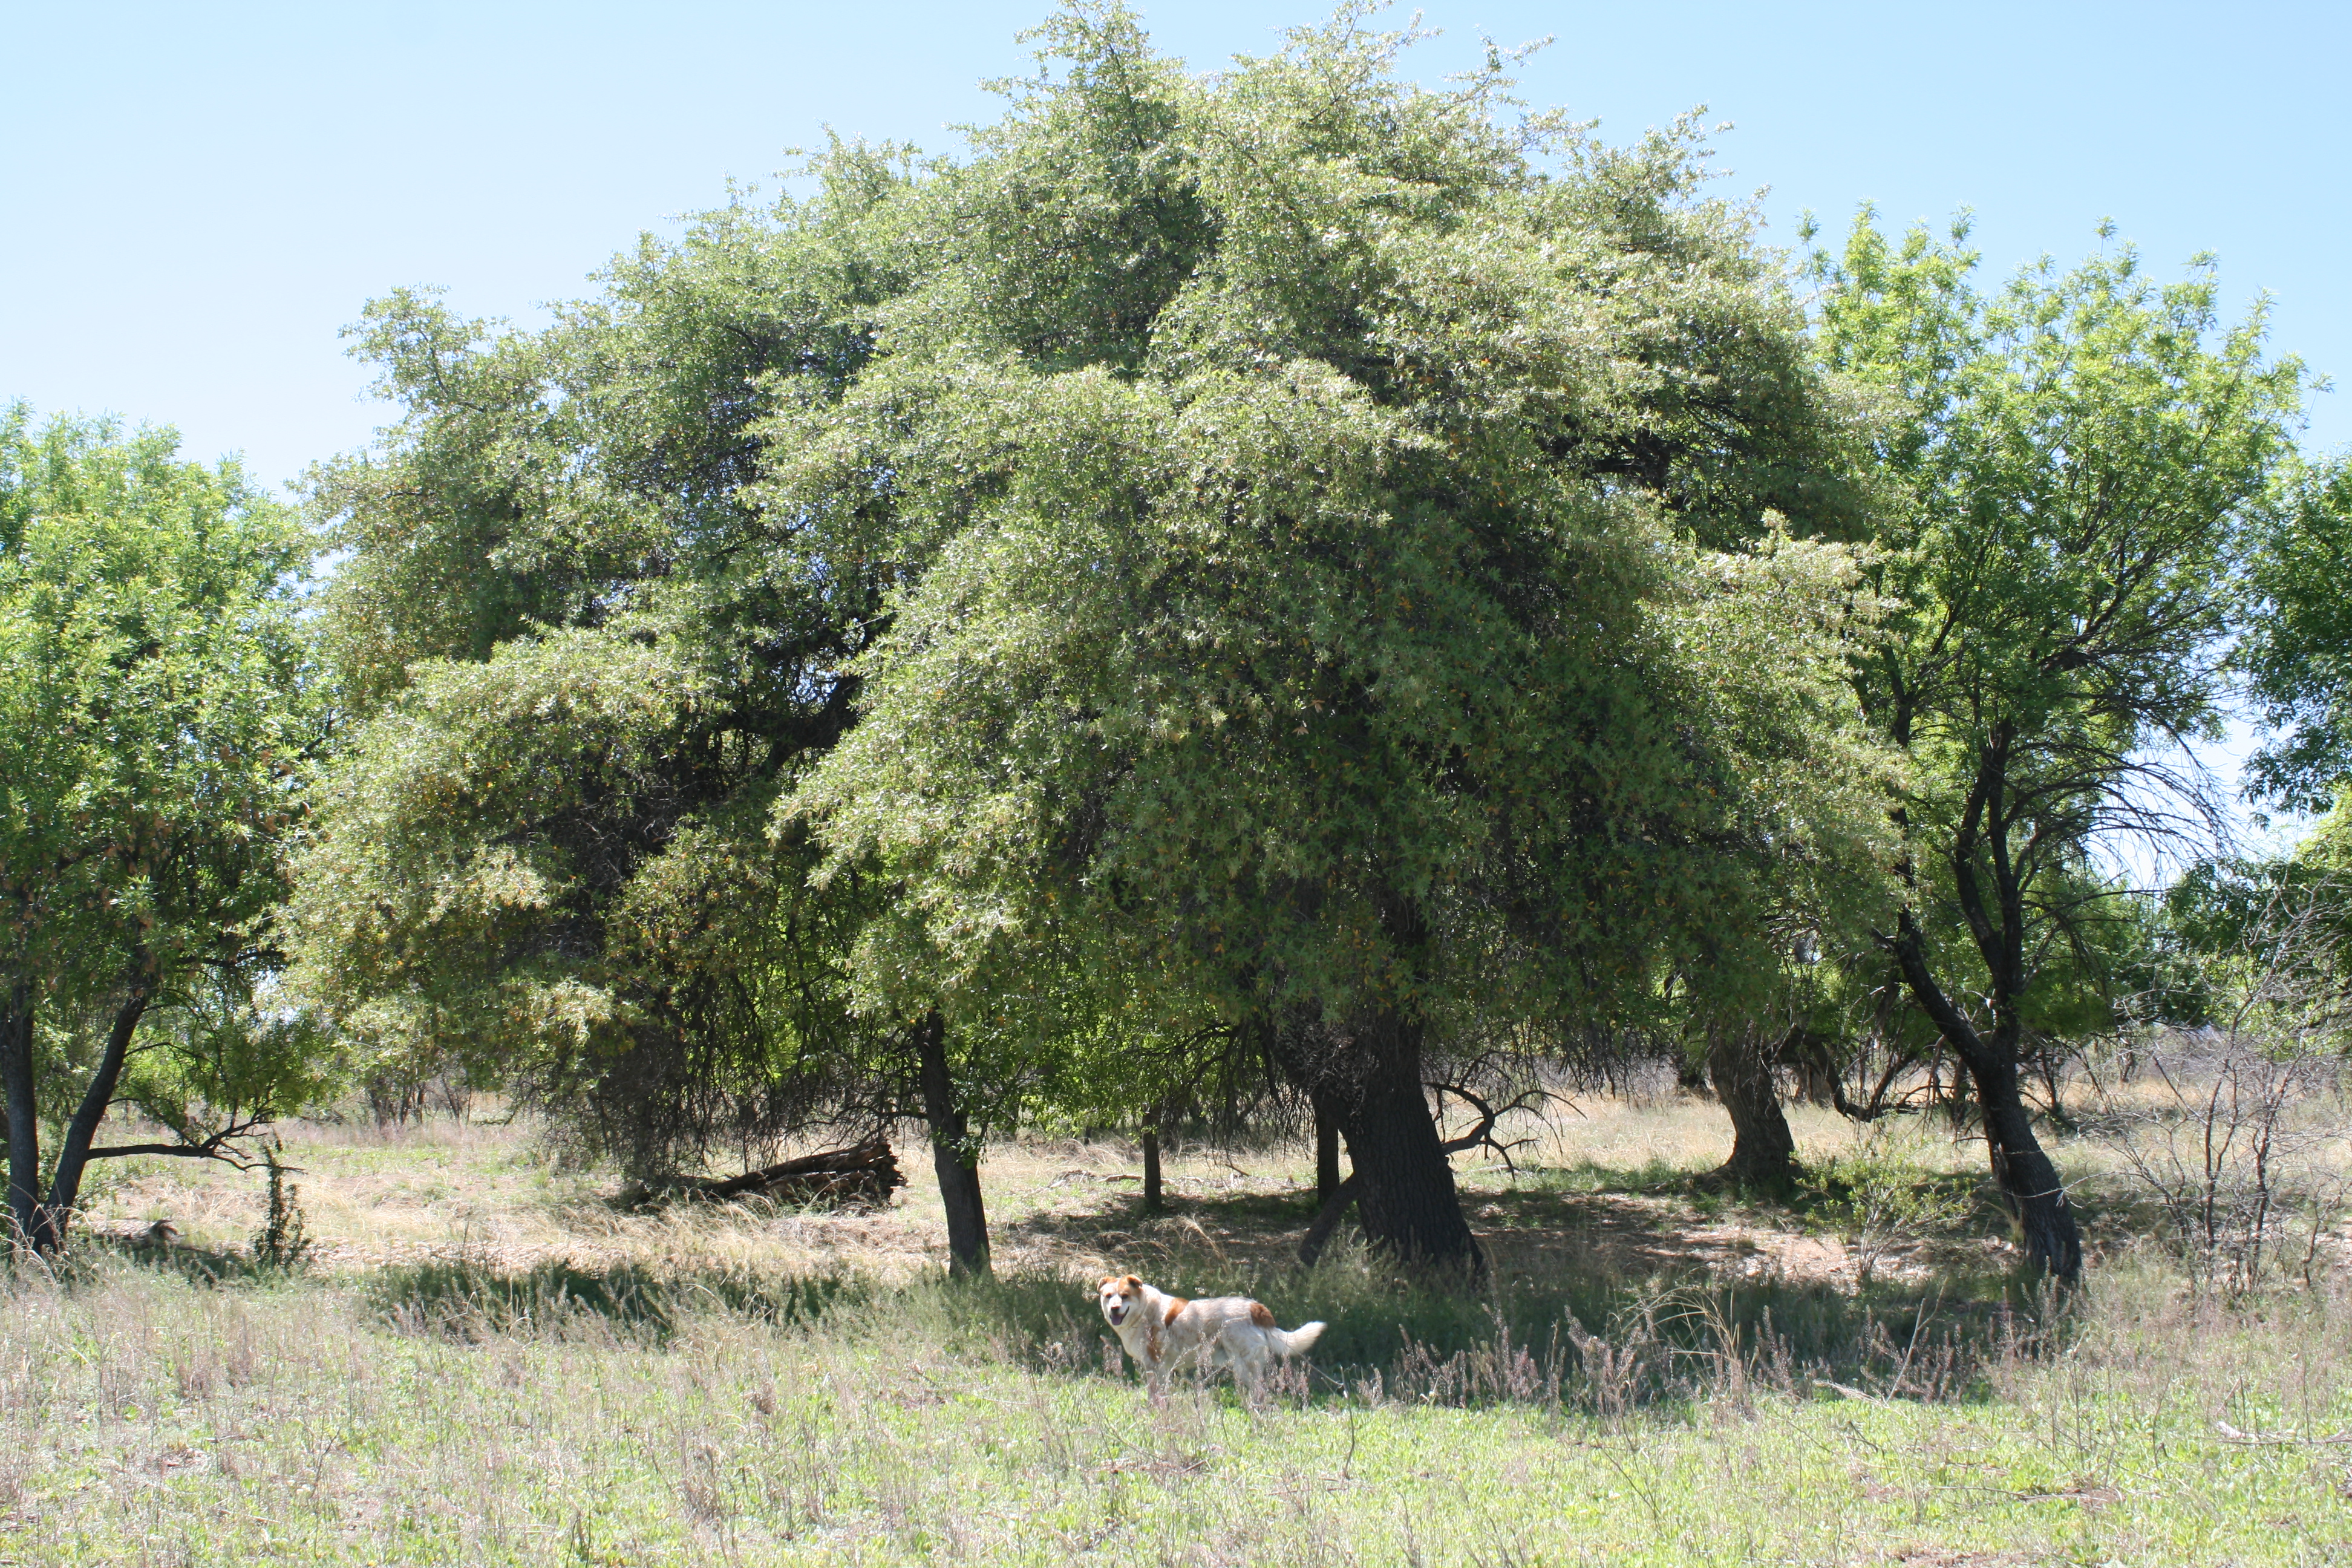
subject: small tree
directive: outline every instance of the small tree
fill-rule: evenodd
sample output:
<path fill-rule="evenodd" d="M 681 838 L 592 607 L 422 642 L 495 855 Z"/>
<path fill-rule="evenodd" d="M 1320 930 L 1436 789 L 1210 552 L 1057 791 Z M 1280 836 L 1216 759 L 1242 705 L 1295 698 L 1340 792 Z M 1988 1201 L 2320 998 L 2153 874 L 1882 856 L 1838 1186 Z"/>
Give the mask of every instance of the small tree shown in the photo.
<path fill-rule="evenodd" d="M 2127 247 L 2063 273 L 2043 263 L 1990 298 L 1976 291 L 1963 226 L 1946 245 L 1916 229 L 1898 246 L 1883 237 L 1866 208 L 1839 256 L 1815 255 L 1826 361 L 1876 397 L 1882 418 L 1874 456 L 1880 586 L 1903 609 L 1854 673 L 1870 716 L 1915 764 L 1899 818 L 1909 843 L 1907 904 L 1884 944 L 1908 992 L 1973 1078 L 1997 1177 L 2033 1263 L 2063 1278 L 2079 1271 L 2080 1238 L 2061 1177 L 2035 1138 L 2021 1090 L 2036 992 L 2084 914 L 2120 890 L 2091 872 L 2093 846 L 2114 837 L 2179 837 L 2212 815 L 2196 778 L 2166 762 L 2168 748 L 2214 735 L 2234 567 L 2247 525 L 2268 513 L 2289 466 L 2304 373 L 2297 361 L 2264 362 L 2261 310 L 2231 331 L 2219 327 L 2211 267 L 2200 259 L 2184 282 L 2158 289 Z"/>
<path fill-rule="evenodd" d="M 45 1251 L 61 1247 L 88 1160 L 132 1152 L 230 1159 L 269 1120 L 299 1107 L 320 1085 L 316 1042 L 255 999 L 277 963 L 269 911 L 284 891 L 282 849 L 302 816 L 301 772 L 324 742 L 326 721 L 296 591 L 313 548 L 299 520 L 248 488 L 233 463 L 209 469 L 177 458 L 172 433 L 61 418 L 37 433 L 21 405 L 0 419 L 0 1066 L 7 1100 L 9 1222 L 16 1238 Z M 172 1142 L 99 1147 L 93 1140 L 110 1110 L 126 1103 L 173 1129 Z M 40 1190 L 43 1125 L 63 1128 L 45 1197 Z"/>

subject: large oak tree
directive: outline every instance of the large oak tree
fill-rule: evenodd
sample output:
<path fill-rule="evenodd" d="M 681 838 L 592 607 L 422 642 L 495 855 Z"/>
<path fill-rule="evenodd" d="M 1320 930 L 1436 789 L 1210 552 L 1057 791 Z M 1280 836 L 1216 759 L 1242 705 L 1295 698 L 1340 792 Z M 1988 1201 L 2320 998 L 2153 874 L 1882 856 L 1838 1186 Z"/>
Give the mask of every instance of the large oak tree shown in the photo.
<path fill-rule="evenodd" d="M 858 661 L 860 721 L 780 810 L 832 846 L 834 871 L 881 875 L 895 899 L 859 945 L 858 984 L 877 1008 L 1048 1037 L 1068 994 L 1037 977 L 1080 973 L 1151 1013 L 1197 1006 L 1259 1041 L 1339 1126 L 1354 1162 L 1367 1234 L 1404 1259 L 1475 1260 L 1424 1087 L 1429 1060 L 1475 1022 L 1654 1017 L 1670 982 L 1723 1002 L 1768 983 L 1811 901 L 1870 861 L 1884 779 L 1839 676 L 1854 605 L 1854 558 L 1804 536 L 1856 526 L 1835 475 L 1849 426 L 1810 370 L 1801 320 L 1740 208 L 1707 197 L 1698 144 L 1686 128 L 1612 150 L 1551 116 L 1516 117 L 1500 60 L 1459 88 L 1429 92 L 1397 77 L 1398 37 L 1367 33 L 1357 12 L 1211 79 L 1157 57 L 1124 12 L 1082 10 L 1044 28 L 1043 72 L 921 197 L 940 265 L 882 316 L 876 355 L 837 405 L 781 411 L 771 423 L 770 505 L 805 517 L 826 558 L 892 563 L 888 628 Z"/>

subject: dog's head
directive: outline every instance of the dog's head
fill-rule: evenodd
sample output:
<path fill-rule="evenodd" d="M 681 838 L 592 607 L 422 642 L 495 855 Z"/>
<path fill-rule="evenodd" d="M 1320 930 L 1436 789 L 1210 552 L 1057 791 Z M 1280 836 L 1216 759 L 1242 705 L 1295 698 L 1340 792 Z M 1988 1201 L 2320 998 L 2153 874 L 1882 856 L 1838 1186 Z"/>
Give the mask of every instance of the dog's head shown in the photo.
<path fill-rule="evenodd" d="M 1105 1319 L 1115 1329 L 1120 1327 L 1131 1313 L 1141 1310 L 1142 1281 L 1135 1275 L 1105 1278 L 1097 1287 L 1098 1302 Z"/>

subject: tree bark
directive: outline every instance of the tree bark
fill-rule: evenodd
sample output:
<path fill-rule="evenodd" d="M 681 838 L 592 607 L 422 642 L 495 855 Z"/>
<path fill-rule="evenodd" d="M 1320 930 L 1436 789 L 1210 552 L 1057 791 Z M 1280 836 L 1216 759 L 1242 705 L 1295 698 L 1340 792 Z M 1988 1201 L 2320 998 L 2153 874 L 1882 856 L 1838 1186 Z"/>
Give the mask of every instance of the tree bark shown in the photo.
<path fill-rule="evenodd" d="M 1143 1164 L 1143 1204 L 1147 1212 L 1159 1213 L 1164 1209 L 1164 1193 L 1160 1147 L 1159 1135 L 1160 1110 L 1155 1105 L 1147 1111 L 1141 1135 L 1141 1147 Z"/>
<path fill-rule="evenodd" d="M 1791 1189 L 1798 1173 L 1793 1139 L 1775 1089 L 1773 1068 L 1759 1037 L 1749 1027 L 1714 1030 L 1706 1060 L 1708 1077 L 1733 1125 L 1735 1141 L 1730 1157 L 1717 1172 L 1718 1177 L 1747 1186 L 1780 1194 Z"/>
<path fill-rule="evenodd" d="M 1357 1207 L 1369 1243 L 1407 1265 L 1460 1272 L 1473 1278 L 1484 1274 L 1485 1257 L 1464 1217 L 1450 1161 L 1441 1145 L 1423 1080 L 1421 1025 L 1391 1012 L 1376 1015 L 1356 1029 L 1344 1055 L 1350 1071 L 1331 1088 L 1330 1100 L 1360 1190 Z"/>
<path fill-rule="evenodd" d="M 1315 1100 L 1314 1104 L 1316 1146 L 1317 1194 L 1318 1208 L 1329 1203 L 1341 1185 L 1339 1171 L 1340 1156 L 1339 1125 L 1336 1118 L 1321 1100 Z"/>
<path fill-rule="evenodd" d="M 147 962 L 142 954 L 133 991 L 117 1012 L 96 1071 L 61 1141 L 47 1203 L 38 1217 L 33 1237 L 36 1249 L 52 1253 L 62 1248 L 97 1131 L 112 1102 L 137 1026 L 152 1002 L 153 992 Z"/>
<path fill-rule="evenodd" d="M 2000 1037 L 1986 1041 L 1944 994 L 1926 963 L 1921 934 L 1909 910 L 1901 913 L 1896 937 L 1880 940 L 1901 964 L 1907 985 L 1970 1076 L 1983 1117 L 1993 1174 L 2018 1228 L 2029 1263 L 2060 1279 L 2071 1281 L 2079 1277 L 2082 1260 L 2078 1225 L 2055 1166 L 2035 1139 L 2021 1093 L 2021 1072 L 2013 1042 Z"/>
<path fill-rule="evenodd" d="M 16 1247 L 32 1247 L 39 1232 L 39 1163 L 38 1127 L 32 1057 L 33 1033 L 33 992 L 29 982 L 17 981 L 0 999 L 0 1080 L 5 1082 L 8 1139 L 8 1242 Z"/>
<path fill-rule="evenodd" d="M 956 1093 L 950 1070 L 943 1018 L 934 1011 L 916 1029 L 919 1085 L 931 1139 L 935 1168 L 948 1223 L 951 1277 L 984 1276 L 991 1272 L 990 1253 L 981 1185 L 978 1173 L 978 1151 L 971 1140 L 966 1111 Z"/>
<path fill-rule="evenodd" d="M 1324 1201 L 1300 1245 L 1298 1255 L 1301 1265 L 1310 1268 L 1318 1262 L 1331 1236 L 1347 1211 L 1355 1202 L 1361 1186 L 1360 1180 L 1353 1175 L 1339 1183 Z"/>

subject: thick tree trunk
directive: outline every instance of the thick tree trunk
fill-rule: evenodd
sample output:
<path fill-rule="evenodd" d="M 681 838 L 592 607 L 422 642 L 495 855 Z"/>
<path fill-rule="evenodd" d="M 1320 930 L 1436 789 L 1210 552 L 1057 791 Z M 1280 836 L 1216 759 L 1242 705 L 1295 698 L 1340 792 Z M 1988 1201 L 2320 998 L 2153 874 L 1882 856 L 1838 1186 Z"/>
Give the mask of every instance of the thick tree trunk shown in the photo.
<path fill-rule="evenodd" d="M 1320 1020 L 1289 1030 L 1268 1019 L 1267 1047 L 1294 1082 L 1330 1112 L 1353 1169 L 1343 1188 L 1357 1188 L 1355 1205 L 1369 1244 L 1409 1267 L 1452 1274 L 1462 1284 L 1483 1278 L 1485 1258 L 1463 1215 L 1453 1171 L 1431 1108 L 1423 1068 L 1423 1026 L 1418 1017 L 1360 998 L 1353 1017 L 1336 1028 Z M 1381 923 L 1402 959 L 1426 955 L 1429 937 L 1417 903 L 1393 892 L 1382 900 Z"/>
<path fill-rule="evenodd" d="M 1742 1185 L 1771 1192 L 1787 1192 L 1798 1174 L 1793 1139 L 1776 1092 L 1772 1065 L 1759 1037 L 1749 1028 L 1725 1028 L 1713 1032 L 1706 1062 L 1709 1079 L 1734 1127 L 1734 1148 L 1717 1175 Z"/>
<path fill-rule="evenodd" d="M 2035 1138 L 2021 1093 L 2020 1067 L 2014 1043 L 1998 1032 L 1987 1041 L 1945 995 L 1926 963 L 1921 934 L 1909 911 L 1901 914 L 1896 938 L 1881 940 L 1901 965 L 1908 987 L 1971 1077 L 1984 1121 L 1993 1173 L 2018 1228 L 2028 1263 L 2064 1281 L 2078 1278 L 2082 1262 L 2080 1234 L 2073 1209 L 2053 1164 Z"/>
<path fill-rule="evenodd" d="M 0 1084 L 5 1084 L 8 1138 L 7 1243 L 14 1247 L 31 1247 L 40 1231 L 38 1128 L 33 1069 L 33 993 L 29 983 L 17 982 L 0 996 Z"/>
<path fill-rule="evenodd" d="M 950 1266 L 951 1277 L 982 1276 L 991 1272 L 990 1254 L 982 1190 L 977 1169 L 978 1153 L 970 1138 L 967 1114 L 954 1089 L 946 1047 L 944 1020 L 934 1012 L 916 1030 L 919 1085 L 931 1139 L 935 1167 L 949 1229 Z"/>
<path fill-rule="evenodd" d="M 95 1133 L 112 1102 L 136 1028 L 152 1001 L 152 991 L 143 979 L 118 1011 L 95 1074 L 62 1138 L 47 1204 L 39 1216 L 33 1244 L 42 1251 L 59 1251 L 66 1242 L 66 1230 L 75 1207 Z"/>
<path fill-rule="evenodd" d="M 1422 1030 L 1417 1024 L 1391 1014 L 1375 1016 L 1356 1030 L 1347 1055 L 1353 1080 L 1330 1096 L 1356 1180 L 1361 1184 L 1357 1206 L 1368 1242 L 1406 1264 L 1456 1270 L 1474 1277 L 1484 1271 L 1484 1256 L 1462 1213 L 1453 1172 L 1430 1110 L 1422 1071 Z"/>
<path fill-rule="evenodd" d="M 1145 1209 L 1152 1214 L 1161 1212 L 1164 1207 L 1163 1176 L 1159 1132 L 1160 1110 L 1155 1106 L 1147 1112 L 1141 1136 L 1143 1168 L 1143 1201 Z"/>
<path fill-rule="evenodd" d="M 1324 1102 L 1318 1099 L 1314 1105 L 1316 1147 L 1317 1194 L 1318 1208 L 1329 1203 L 1341 1185 L 1339 1133 L 1338 1121 Z"/>

